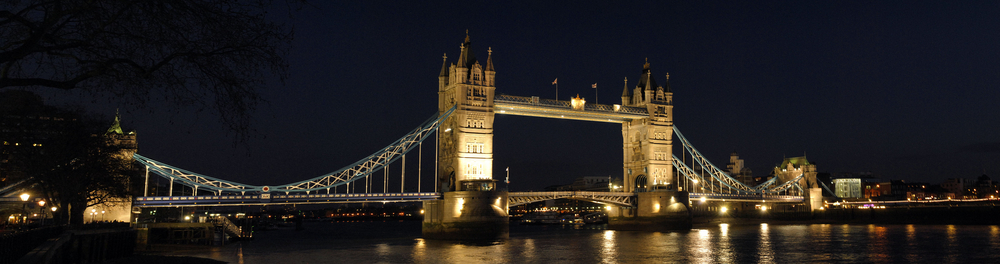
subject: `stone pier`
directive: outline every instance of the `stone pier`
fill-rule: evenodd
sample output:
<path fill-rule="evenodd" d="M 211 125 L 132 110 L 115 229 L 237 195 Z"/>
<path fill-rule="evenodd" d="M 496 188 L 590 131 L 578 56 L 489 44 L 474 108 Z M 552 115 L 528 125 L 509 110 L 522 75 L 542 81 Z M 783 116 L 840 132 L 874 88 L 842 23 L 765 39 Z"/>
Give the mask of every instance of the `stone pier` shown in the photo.
<path fill-rule="evenodd" d="M 623 207 L 611 207 L 608 214 L 609 218 L 608 228 L 616 230 L 661 231 L 691 230 L 692 226 L 692 217 L 689 205 L 689 194 L 684 191 L 659 191 L 639 192 L 637 198 L 637 206 L 629 208 Z"/>
<path fill-rule="evenodd" d="M 445 192 L 442 200 L 424 201 L 424 208 L 425 212 L 422 230 L 424 238 L 433 239 L 453 240 L 504 239 L 508 238 L 509 227 L 507 209 L 507 192 L 499 191 L 455 191 L 451 192 Z"/>

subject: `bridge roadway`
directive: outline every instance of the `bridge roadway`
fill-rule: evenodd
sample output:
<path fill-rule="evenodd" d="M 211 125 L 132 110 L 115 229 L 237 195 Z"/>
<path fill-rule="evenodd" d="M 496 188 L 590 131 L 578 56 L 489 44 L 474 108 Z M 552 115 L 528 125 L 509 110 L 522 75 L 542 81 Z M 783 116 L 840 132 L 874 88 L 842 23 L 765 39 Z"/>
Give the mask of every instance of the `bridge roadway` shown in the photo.
<path fill-rule="evenodd" d="M 355 203 L 378 202 L 412 202 L 441 199 L 442 194 L 437 192 L 423 192 L 421 193 L 352 193 L 330 194 L 288 194 L 284 195 L 276 194 L 187 196 L 155 196 L 137 197 L 132 205 L 138 207 L 179 207 L 212 206 L 267 205 L 298 204 Z M 635 193 L 616 192 L 559 191 L 553 192 L 508 192 L 508 206 L 516 206 L 541 201 L 557 199 L 573 199 L 589 201 L 604 204 L 611 204 L 625 206 L 635 206 Z M 791 203 L 804 201 L 804 196 L 774 195 L 718 194 L 710 193 L 689 193 L 691 201 L 709 201 L 784 202 Z"/>

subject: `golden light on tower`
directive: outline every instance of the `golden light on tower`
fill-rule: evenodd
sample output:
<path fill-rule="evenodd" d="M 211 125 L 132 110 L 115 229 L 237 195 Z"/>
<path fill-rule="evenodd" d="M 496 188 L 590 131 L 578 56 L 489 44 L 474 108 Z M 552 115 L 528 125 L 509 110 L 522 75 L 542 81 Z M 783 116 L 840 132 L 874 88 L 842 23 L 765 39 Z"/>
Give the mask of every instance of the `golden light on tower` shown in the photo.
<path fill-rule="evenodd" d="M 576 98 L 571 98 L 571 106 L 573 110 L 584 110 L 584 108 L 586 101 L 577 94 Z"/>

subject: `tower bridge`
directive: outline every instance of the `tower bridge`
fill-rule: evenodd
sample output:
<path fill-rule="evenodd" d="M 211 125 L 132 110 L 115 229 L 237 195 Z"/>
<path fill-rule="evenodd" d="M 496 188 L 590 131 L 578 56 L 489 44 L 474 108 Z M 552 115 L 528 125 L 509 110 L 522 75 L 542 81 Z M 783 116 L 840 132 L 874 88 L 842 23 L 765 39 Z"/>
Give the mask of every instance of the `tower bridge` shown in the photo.
<path fill-rule="evenodd" d="M 438 85 L 438 113 L 385 148 L 331 173 L 288 184 L 269 186 L 243 184 L 195 173 L 136 154 L 135 159 L 146 166 L 147 195 L 150 173 L 170 179 L 168 196 L 138 196 L 133 204 L 138 207 L 197 206 L 388 202 L 423 202 L 426 213 L 424 219 L 424 235 L 429 238 L 506 236 L 507 207 L 551 199 L 577 199 L 606 204 L 614 227 L 625 229 L 645 229 L 650 226 L 679 227 L 690 226 L 692 200 L 722 202 L 804 203 L 813 209 L 822 205 L 821 194 L 815 180 L 815 167 L 801 166 L 787 160 L 773 178 L 761 184 L 752 186 L 733 177 L 713 164 L 697 150 L 673 123 L 673 94 L 667 73 L 662 86 L 658 84 L 647 61 L 633 86 L 625 79 L 620 104 L 591 104 L 578 97 L 567 101 L 500 94 L 496 94 L 496 71 L 492 62 L 492 49 L 488 47 L 486 61 L 478 61 L 467 35 L 456 60 L 450 64 L 444 55 Z M 493 144 L 494 118 L 496 114 L 542 117 L 621 124 L 623 192 L 507 192 L 497 188 L 493 175 Z M 433 136 L 435 168 L 428 181 L 434 188 L 423 189 L 422 163 L 423 143 Z M 406 155 L 416 149 L 418 176 L 406 178 Z M 389 190 L 389 165 L 400 165 L 399 192 Z M 173 196 L 175 182 L 191 188 L 192 196 Z M 674 153 L 674 142 L 679 143 L 685 159 L 679 159 Z M 406 192 L 404 187 L 415 182 L 417 192 Z"/>

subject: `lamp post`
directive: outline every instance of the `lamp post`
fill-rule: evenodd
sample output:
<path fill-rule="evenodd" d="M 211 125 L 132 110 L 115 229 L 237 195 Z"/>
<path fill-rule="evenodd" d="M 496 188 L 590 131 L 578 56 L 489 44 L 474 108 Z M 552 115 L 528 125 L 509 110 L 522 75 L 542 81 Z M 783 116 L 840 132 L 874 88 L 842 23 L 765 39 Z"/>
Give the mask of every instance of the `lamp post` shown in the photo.
<path fill-rule="evenodd" d="M 55 213 L 57 210 L 57 208 L 58 207 L 55 206 L 51 207 L 51 208 L 53 219 L 55 222 L 54 216 L 55 218 Z"/>
<path fill-rule="evenodd" d="M 21 199 L 23 203 L 22 206 L 22 218 L 21 223 L 23 227 L 23 225 L 26 219 L 26 206 L 27 202 L 30 197 L 31 196 L 27 193 L 24 193 L 20 195 L 20 199 Z"/>
<path fill-rule="evenodd" d="M 92 218 L 92 223 L 95 222 L 96 214 L 96 209 L 92 209 L 92 214 L 91 212 Z"/>
<path fill-rule="evenodd" d="M 44 225 L 44 218 L 45 220 L 44 213 L 44 204 L 47 203 L 43 200 L 39 200 L 38 202 L 39 208 L 39 214 L 41 221 L 40 220 L 41 225 Z"/>

